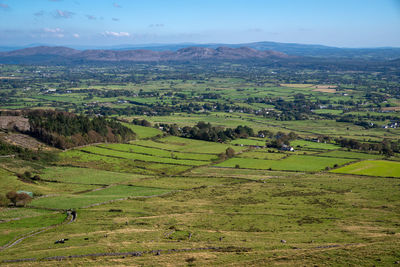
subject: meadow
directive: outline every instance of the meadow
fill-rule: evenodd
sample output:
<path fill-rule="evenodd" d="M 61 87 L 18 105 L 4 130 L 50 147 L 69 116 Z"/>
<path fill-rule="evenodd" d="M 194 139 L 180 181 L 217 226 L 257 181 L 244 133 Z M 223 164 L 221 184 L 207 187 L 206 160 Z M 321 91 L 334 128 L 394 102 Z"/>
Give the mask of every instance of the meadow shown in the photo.
<path fill-rule="evenodd" d="M 399 128 L 381 127 L 398 121 L 400 104 L 396 95 L 399 82 L 395 80 L 396 72 L 387 70 L 388 74 L 363 71 L 312 70 L 300 67 L 280 68 L 273 65 L 227 62 L 213 65 L 211 71 L 209 64 L 139 64 L 115 66 L 83 66 L 76 68 L 57 66 L 0 66 L 0 77 L 25 76 L 0 85 L 2 92 L 0 107 L 7 109 L 54 109 L 114 119 L 135 132 L 135 137 L 123 143 L 97 143 L 65 150 L 54 149 L 56 156 L 52 162 L 44 162 L 37 158 L 0 157 L 0 200 L 5 202 L 5 194 L 10 191 L 25 190 L 33 193 L 34 199 L 24 207 L 4 206 L 0 208 L 0 264 L 8 266 L 239 266 L 390 266 L 400 261 L 399 189 L 400 155 L 398 150 L 384 151 L 361 150 L 339 145 L 338 139 L 349 138 L 365 144 L 387 145 L 389 141 L 398 146 Z M 160 124 L 176 124 L 176 130 L 195 125 L 202 121 L 221 128 L 247 126 L 254 130 L 253 136 L 241 135 L 226 141 L 211 142 L 180 137 L 167 132 Z M 278 135 L 294 133 L 296 137 L 287 141 L 296 151 L 290 152 L 272 144 Z M 72 222 L 66 211 L 72 209 L 78 214 Z M 40 178 L 35 180 L 22 178 L 25 172 Z M 21 237 L 27 237 L 12 247 L 4 247 Z M 145 119 L 150 127 L 133 124 Z M 267 137 L 261 138 L 257 131 L 268 131 Z M 10 133 L 2 130 L 0 138 Z M 329 141 L 314 142 L 318 138 Z M 69 239 L 62 243 L 55 242 L 62 239 Z"/>
<path fill-rule="evenodd" d="M 302 171 L 306 171 L 311 172 L 319 171 L 335 167 L 351 162 L 352 160 L 340 158 L 333 158 L 313 156 L 296 155 L 292 155 L 286 157 L 282 159 L 274 160 L 268 160 L 245 158 L 233 158 L 223 162 L 214 166 L 220 167 L 241 168 L 272 170 Z"/>
<path fill-rule="evenodd" d="M 369 160 L 365 161 L 358 162 L 332 171 L 338 173 L 353 174 L 373 176 L 384 177 L 393 177 L 400 178 L 400 162 L 395 162 L 380 160 Z"/>

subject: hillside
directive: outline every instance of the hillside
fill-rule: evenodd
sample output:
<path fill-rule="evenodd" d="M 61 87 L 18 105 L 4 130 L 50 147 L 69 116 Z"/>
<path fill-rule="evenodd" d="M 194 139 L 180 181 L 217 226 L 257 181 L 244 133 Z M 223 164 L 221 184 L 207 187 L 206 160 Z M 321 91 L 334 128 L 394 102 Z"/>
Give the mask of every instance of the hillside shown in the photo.
<path fill-rule="evenodd" d="M 215 49 L 211 48 L 197 47 L 189 47 L 180 49 L 176 51 L 156 51 L 140 49 L 132 50 L 87 50 L 81 51 L 65 47 L 51 47 L 42 46 L 22 49 L 9 52 L 0 53 L 0 62 L 5 63 L 60 62 L 64 62 L 101 61 L 122 62 L 126 61 L 139 62 L 166 61 L 176 61 L 199 60 L 209 59 L 224 60 L 266 59 L 275 58 L 289 58 L 286 54 L 274 51 L 262 51 L 246 47 L 233 48 L 225 47 L 219 47 Z"/>
<path fill-rule="evenodd" d="M 286 43 L 266 41 L 261 42 L 241 43 L 237 44 L 219 43 L 205 43 L 207 44 L 191 43 L 163 44 L 119 45 L 110 46 L 94 45 L 89 46 L 75 45 L 70 48 L 56 47 L 49 47 L 45 45 L 40 45 L 34 44 L 23 47 L 0 46 L 0 52 L 20 54 L 23 50 L 26 55 L 32 52 L 36 53 L 39 49 L 46 50 L 46 54 L 50 54 L 53 51 L 57 51 L 57 55 L 68 55 L 77 54 L 82 51 L 87 50 L 92 51 L 88 53 L 95 53 L 100 50 L 107 51 L 128 51 L 137 50 L 141 53 L 149 55 L 153 55 L 151 52 L 170 52 L 164 54 L 170 54 L 179 50 L 185 49 L 193 47 L 200 48 L 208 48 L 217 50 L 219 48 L 248 48 L 260 51 L 274 51 L 294 56 L 307 57 L 347 59 L 382 60 L 391 60 L 400 58 L 400 48 L 396 47 L 381 47 L 359 48 L 338 47 L 314 44 Z M 154 54 L 159 55 L 159 53 Z"/>

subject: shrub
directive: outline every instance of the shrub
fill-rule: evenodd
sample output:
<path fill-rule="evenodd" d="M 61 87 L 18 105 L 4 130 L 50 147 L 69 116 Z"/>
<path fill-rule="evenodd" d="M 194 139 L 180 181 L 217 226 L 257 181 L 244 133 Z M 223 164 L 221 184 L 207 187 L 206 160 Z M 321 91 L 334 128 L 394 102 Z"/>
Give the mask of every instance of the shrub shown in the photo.
<path fill-rule="evenodd" d="M 0 195 L 0 206 L 7 206 L 10 202 L 9 200 L 5 195 L 1 194 Z"/>
<path fill-rule="evenodd" d="M 20 205 L 22 206 L 26 206 L 32 199 L 28 194 L 24 193 L 18 193 L 14 191 L 11 191 L 7 193 L 6 196 L 14 206 Z"/>
<path fill-rule="evenodd" d="M 225 153 L 228 159 L 229 158 L 230 158 L 234 156 L 235 155 L 235 151 L 230 147 L 226 149 L 226 153 Z"/>

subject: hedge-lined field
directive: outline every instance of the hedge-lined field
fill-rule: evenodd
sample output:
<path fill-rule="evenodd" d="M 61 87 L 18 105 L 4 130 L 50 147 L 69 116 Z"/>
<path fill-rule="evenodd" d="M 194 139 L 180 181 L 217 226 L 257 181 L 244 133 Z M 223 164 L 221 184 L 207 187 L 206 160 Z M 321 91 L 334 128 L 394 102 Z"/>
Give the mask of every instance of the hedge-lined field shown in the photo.
<path fill-rule="evenodd" d="M 309 171 L 311 172 L 324 170 L 326 168 L 332 168 L 336 165 L 342 165 L 348 163 L 352 161 L 351 159 L 335 158 L 312 156 L 297 155 L 293 155 L 286 158 L 279 160 L 267 160 L 247 158 L 232 158 L 216 165 L 217 167 L 243 168 L 273 170 L 301 171 Z"/>
<path fill-rule="evenodd" d="M 166 158 L 184 159 L 188 159 L 205 161 L 209 161 L 217 159 L 217 155 L 213 155 L 197 153 L 185 153 L 154 148 L 137 145 L 134 143 L 130 144 L 107 144 L 99 145 L 99 147 L 108 148 L 108 149 L 117 150 L 125 152 L 142 154 L 149 155 Z"/>
<path fill-rule="evenodd" d="M 396 162 L 380 160 L 367 160 L 365 161 L 357 162 L 332 171 L 333 172 L 338 173 L 353 174 L 373 176 L 384 177 L 400 177 L 400 162 Z"/>
<path fill-rule="evenodd" d="M 118 185 L 86 193 L 77 195 L 66 195 L 64 194 L 59 196 L 40 198 L 32 201 L 31 206 L 61 209 L 68 209 L 79 208 L 94 204 L 128 197 L 147 196 L 158 195 L 170 192 L 170 190 L 166 189 L 150 187 L 133 186 L 123 185 Z"/>
<path fill-rule="evenodd" d="M 146 174 L 162 174 L 169 175 L 182 172 L 192 167 L 191 165 L 180 165 L 159 163 L 140 161 L 135 161 L 131 159 L 126 159 L 96 154 L 88 153 L 78 150 L 71 150 L 61 154 L 61 163 L 64 165 L 70 165 L 117 172 L 131 173 Z"/>

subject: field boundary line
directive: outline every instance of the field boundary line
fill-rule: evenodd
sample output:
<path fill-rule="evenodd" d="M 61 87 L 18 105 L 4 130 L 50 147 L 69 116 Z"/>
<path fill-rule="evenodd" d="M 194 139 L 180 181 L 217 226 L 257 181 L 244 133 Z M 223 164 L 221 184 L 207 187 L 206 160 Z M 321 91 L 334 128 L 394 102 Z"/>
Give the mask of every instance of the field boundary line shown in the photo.
<path fill-rule="evenodd" d="M 30 237 L 35 236 L 39 234 L 48 230 L 53 229 L 59 226 L 66 224 L 66 225 L 71 223 L 75 221 L 76 219 L 76 212 L 75 215 L 68 214 L 64 221 L 58 224 L 48 226 L 40 228 L 40 229 L 32 231 L 28 233 L 15 238 L 13 240 L 1 247 L 0 248 L 0 252 L 12 247 L 20 243 L 26 239 Z M 69 220 L 67 219 L 70 217 L 71 217 Z"/>
<path fill-rule="evenodd" d="M 183 166 L 189 166 L 187 167 L 193 166 L 198 167 L 195 165 L 184 164 L 178 163 L 169 163 L 153 161 L 146 161 L 138 159 L 132 159 L 121 157 L 109 155 L 104 155 L 92 152 L 82 150 L 78 150 L 84 153 L 101 156 L 107 157 L 120 159 L 134 161 L 138 161 L 148 163 L 166 164 L 172 165 Z M 207 164 L 202 164 L 204 165 L 197 165 L 200 166 L 204 166 Z M 198 161 L 196 160 L 191 160 L 194 161 Z"/>
<path fill-rule="evenodd" d="M 140 144 L 133 144 L 137 146 L 141 146 L 143 147 L 156 149 L 163 150 L 171 152 L 182 153 L 196 154 L 211 155 L 216 155 L 219 153 L 208 153 L 194 152 L 180 151 L 163 148 L 160 148 L 156 147 L 148 146 Z M 168 144 L 169 143 L 159 142 L 155 141 L 157 140 L 150 140 L 158 143 L 164 144 Z M 203 141 L 204 140 L 190 139 L 189 140 Z M 205 141 L 203 142 L 207 142 L 209 141 Z M 215 143 L 217 142 L 213 142 L 211 143 Z M 217 144 L 219 144 L 218 142 Z"/>
<path fill-rule="evenodd" d="M 66 260 L 75 258 L 96 257 L 108 257 L 123 256 L 127 256 L 138 257 L 144 254 L 150 254 L 154 255 L 169 254 L 178 252 L 182 252 L 201 251 L 208 250 L 218 252 L 241 252 L 245 251 L 246 252 L 251 250 L 250 248 L 229 246 L 230 247 L 209 247 L 189 248 L 167 249 L 152 250 L 146 251 L 124 252 L 100 253 L 85 254 L 81 255 L 58 256 L 39 258 L 31 258 L 8 260 L 3 260 L 2 263 L 30 262 L 39 261 Z"/>
<path fill-rule="evenodd" d="M 136 151 L 131 152 L 117 149 L 106 147 L 96 145 L 96 147 L 97 147 L 110 150 L 113 151 L 117 151 L 127 153 L 143 155 L 159 157 L 160 158 L 164 158 L 173 159 L 175 158 L 162 156 L 147 153 L 139 152 L 134 152 Z M 179 158 L 174 160 L 189 160 L 200 161 L 209 162 L 208 160 L 192 159 L 183 158 L 181 159 Z M 177 151 L 173 151 L 176 153 L 182 153 Z M 191 154 L 200 154 L 198 153 L 189 153 Z M 153 149 L 157 149 L 162 150 L 158 148 L 153 148 Z M 186 152 L 188 153 L 190 152 Z"/>

